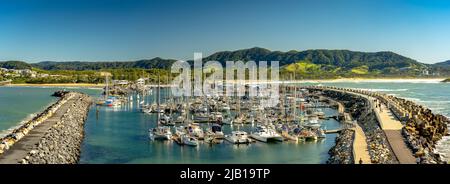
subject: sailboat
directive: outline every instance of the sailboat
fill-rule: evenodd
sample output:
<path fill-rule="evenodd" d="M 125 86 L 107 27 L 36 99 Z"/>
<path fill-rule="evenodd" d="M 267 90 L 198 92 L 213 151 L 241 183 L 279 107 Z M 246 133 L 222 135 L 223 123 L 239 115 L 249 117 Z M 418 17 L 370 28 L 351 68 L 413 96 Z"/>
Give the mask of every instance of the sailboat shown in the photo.
<path fill-rule="evenodd" d="M 168 125 L 170 121 L 166 117 L 163 119 L 161 119 L 161 114 L 159 113 L 157 113 L 157 127 L 152 129 L 149 129 L 149 138 L 153 140 L 158 139 L 164 140 L 168 140 L 172 138 L 172 134 L 170 130 L 170 127 L 166 126 L 160 126 L 163 125 Z M 159 80 L 159 75 L 158 78 L 158 92 L 157 90 L 158 96 L 158 103 L 157 101 L 158 107 L 158 111 L 160 102 L 159 97 L 160 97 Z"/>

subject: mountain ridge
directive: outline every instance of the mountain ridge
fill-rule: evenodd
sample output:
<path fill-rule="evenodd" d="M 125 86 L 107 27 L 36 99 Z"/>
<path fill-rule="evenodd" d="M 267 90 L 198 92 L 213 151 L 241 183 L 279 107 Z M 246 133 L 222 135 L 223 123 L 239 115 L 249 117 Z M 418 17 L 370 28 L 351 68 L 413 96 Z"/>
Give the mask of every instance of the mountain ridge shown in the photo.
<path fill-rule="evenodd" d="M 203 61 L 209 61 L 214 60 L 223 64 L 227 61 L 238 61 L 236 60 L 248 61 L 252 60 L 257 61 L 280 61 L 279 66 L 284 66 L 301 61 L 308 61 L 314 64 L 325 66 L 333 66 L 349 70 L 356 67 L 368 67 L 368 71 L 383 70 L 387 70 L 405 68 L 422 69 L 435 66 L 436 65 L 422 63 L 415 60 L 395 53 L 391 51 L 367 52 L 357 51 L 353 51 L 345 49 L 311 49 L 300 51 L 295 50 L 285 51 L 272 51 L 268 49 L 260 47 L 252 47 L 252 48 L 229 51 L 220 51 L 203 58 Z M 28 68 L 33 67 L 46 70 L 95 70 L 106 69 L 137 68 L 149 69 L 153 68 L 168 69 L 177 60 L 173 59 L 165 59 L 158 57 L 150 59 L 145 59 L 133 61 L 97 61 L 93 62 L 85 61 L 66 61 L 62 62 L 54 61 L 44 61 L 36 63 L 17 63 L 21 61 L 14 61 L 0 62 L 0 67 L 5 66 L 13 68 L 15 64 L 22 68 Z M 450 67 L 450 61 L 448 66 Z"/>

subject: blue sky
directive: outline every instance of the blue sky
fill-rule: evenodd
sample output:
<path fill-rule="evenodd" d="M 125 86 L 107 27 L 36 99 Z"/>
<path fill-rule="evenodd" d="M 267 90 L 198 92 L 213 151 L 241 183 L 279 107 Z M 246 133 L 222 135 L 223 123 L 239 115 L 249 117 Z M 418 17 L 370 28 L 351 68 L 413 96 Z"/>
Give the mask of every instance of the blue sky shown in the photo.
<path fill-rule="evenodd" d="M 241 49 L 257 46 L 279 51 L 316 49 L 346 49 L 360 51 L 392 51 L 423 62 L 432 63 L 450 59 L 450 1 L 426 0 L 421 1 L 415 0 L 326 0 L 302 1 L 284 0 L 280 1 L 262 0 L 248 0 L 244 1 L 232 0 L 147 0 L 0 0 L 0 60 L 23 60 L 29 62 L 52 60 L 60 61 L 81 60 L 86 61 L 123 60 L 132 60 L 157 57 L 183 59 L 191 59 L 194 52 L 203 52 L 206 56 L 216 51 Z"/>

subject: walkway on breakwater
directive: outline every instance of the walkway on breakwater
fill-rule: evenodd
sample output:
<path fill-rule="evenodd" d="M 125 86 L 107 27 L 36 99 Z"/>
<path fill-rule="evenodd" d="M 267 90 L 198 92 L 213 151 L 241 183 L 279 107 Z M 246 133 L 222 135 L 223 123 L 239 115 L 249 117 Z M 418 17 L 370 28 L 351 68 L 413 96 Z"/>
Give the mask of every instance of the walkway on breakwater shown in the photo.
<path fill-rule="evenodd" d="M 391 110 L 387 108 L 384 104 L 381 104 L 380 108 L 375 108 L 375 112 L 380 120 L 380 125 L 385 134 L 390 145 L 398 161 L 402 164 L 415 164 L 416 160 L 411 150 L 407 146 L 401 133 L 403 126 L 401 123 L 392 112 Z"/>
<path fill-rule="evenodd" d="M 361 159 L 363 164 L 371 164 L 371 161 L 368 149 L 368 147 L 365 134 L 361 127 L 358 125 L 357 125 L 352 129 L 355 131 L 353 145 L 353 154 L 354 159 L 353 159 L 355 164 L 359 163 L 360 159 Z"/>
<path fill-rule="evenodd" d="M 388 109 L 383 103 L 378 109 L 374 102 L 375 98 L 368 95 L 351 91 L 334 89 L 330 88 L 321 88 L 323 89 L 332 90 L 344 93 L 354 94 L 362 97 L 368 99 L 369 103 L 371 107 L 375 113 L 381 128 L 384 132 L 391 148 L 395 156 L 400 164 L 416 164 L 416 161 L 412 151 L 408 148 L 401 133 L 403 126 L 397 118 L 390 109 Z M 361 149 L 360 147 L 356 149 Z"/>
<path fill-rule="evenodd" d="M 32 149 L 36 144 L 38 144 L 41 139 L 51 127 L 57 123 L 68 110 L 77 99 L 78 98 L 71 98 L 60 107 L 51 117 L 32 129 L 29 133 L 17 142 L 8 150 L 4 153 L 0 155 L 0 164 L 15 164 L 20 163 L 21 160 L 27 156 L 27 155 Z"/>

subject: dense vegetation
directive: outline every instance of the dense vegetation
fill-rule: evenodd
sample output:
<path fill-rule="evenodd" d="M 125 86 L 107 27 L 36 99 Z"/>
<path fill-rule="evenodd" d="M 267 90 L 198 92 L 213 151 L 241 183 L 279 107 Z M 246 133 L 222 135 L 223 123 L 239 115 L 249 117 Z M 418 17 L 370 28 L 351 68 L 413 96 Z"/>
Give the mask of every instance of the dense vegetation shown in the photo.
<path fill-rule="evenodd" d="M 7 61 L 3 62 L 0 62 L 0 68 L 15 69 L 30 69 L 33 67 L 29 64 L 21 61 Z"/>
<path fill-rule="evenodd" d="M 68 62 L 57 62 L 47 61 L 33 64 L 34 67 L 46 70 L 90 70 L 113 69 L 125 69 L 136 68 L 149 69 L 156 68 L 163 69 L 167 69 L 177 60 L 167 59 L 162 59 L 157 57 L 149 60 L 144 60 L 125 62 L 120 61 L 118 62 L 108 62 L 110 61 L 102 62 L 82 62 L 78 61 Z"/>
<path fill-rule="evenodd" d="M 449 76 L 450 72 L 450 61 L 430 65 L 424 64 L 392 52 L 358 52 L 346 50 L 322 50 L 290 51 L 286 52 L 272 51 L 262 48 L 253 48 L 234 51 L 225 51 L 215 53 L 203 59 L 203 61 L 217 61 L 221 63 L 225 66 L 225 61 L 279 61 L 281 66 L 280 75 L 281 79 L 292 79 L 295 75 L 295 79 L 320 79 L 362 77 L 413 77 L 422 76 L 424 70 L 442 76 Z M 156 82 L 158 73 L 161 77 L 161 81 L 166 81 L 169 67 L 177 60 L 169 59 L 162 59 L 157 57 L 149 60 L 130 61 L 83 62 L 78 61 L 66 62 L 56 62 L 48 61 L 30 64 L 19 61 L 14 61 L 0 62 L 0 67 L 11 69 L 32 69 L 40 73 L 48 74 L 51 76 L 36 78 L 16 78 L 14 82 L 43 83 L 56 83 L 75 82 L 100 83 L 104 82 L 104 72 L 111 73 L 112 79 L 135 80 L 141 77 L 148 77 L 151 81 Z"/>

